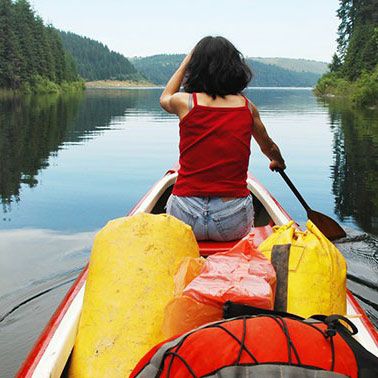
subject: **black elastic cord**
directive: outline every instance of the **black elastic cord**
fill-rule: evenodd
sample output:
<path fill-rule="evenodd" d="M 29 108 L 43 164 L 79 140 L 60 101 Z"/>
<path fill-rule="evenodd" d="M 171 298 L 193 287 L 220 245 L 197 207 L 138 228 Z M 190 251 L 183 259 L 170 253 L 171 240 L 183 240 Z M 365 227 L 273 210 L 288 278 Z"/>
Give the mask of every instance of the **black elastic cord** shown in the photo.
<path fill-rule="evenodd" d="M 270 318 L 277 323 L 281 330 L 284 334 L 286 338 L 287 342 L 288 357 L 288 361 L 290 365 L 292 364 L 291 357 L 291 349 L 290 342 L 288 338 L 288 335 L 283 325 L 280 320 L 282 320 L 281 317 L 272 315 L 264 315 L 269 318 Z"/>
<path fill-rule="evenodd" d="M 286 337 L 287 335 L 288 341 L 290 346 L 292 351 L 293 351 L 295 356 L 297 360 L 297 364 L 300 366 L 302 366 L 302 364 L 300 360 L 298 352 L 290 336 L 290 334 L 289 330 L 287 326 L 286 320 L 284 318 L 280 318 L 284 326 Z"/>
<path fill-rule="evenodd" d="M 242 336 L 239 353 L 238 354 L 235 364 L 239 365 L 240 364 L 240 360 L 242 355 L 243 349 L 246 348 L 245 343 L 246 334 L 247 328 L 246 319 L 247 318 L 243 317 L 243 329 Z"/>
<path fill-rule="evenodd" d="M 185 337 L 180 340 L 180 341 L 176 346 L 170 349 L 171 352 L 171 349 L 174 353 L 178 353 L 180 349 L 186 340 L 187 338 Z M 170 359 L 167 371 L 167 377 L 169 377 L 171 369 L 173 364 L 174 358 L 174 356 L 172 356 L 171 361 Z M 174 348 L 174 352 L 173 350 Z"/>
<path fill-rule="evenodd" d="M 292 365 L 292 363 L 291 348 L 289 336 L 287 332 L 286 323 L 281 319 L 283 318 L 279 317 L 277 318 L 277 322 L 281 323 L 280 325 L 283 333 L 284 333 L 285 336 L 287 341 L 288 359 L 289 366 L 290 365 Z"/>
<path fill-rule="evenodd" d="M 291 353 L 292 349 L 294 353 L 297 360 L 297 364 L 300 366 L 303 366 L 299 357 L 299 355 L 295 346 L 292 340 L 291 339 L 287 325 L 285 320 L 279 316 L 269 315 L 263 315 L 274 320 L 281 329 L 285 336 L 287 341 L 288 359 L 288 364 L 291 365 L 293 364 Z M 292 319 L 295 320 L 297 319 Z"/>
<path fill-rule="evenodd" d="M 226 332 L 229 335 L 236 341 L 237 341 L 240 346 L 241 344 L 242 349 L 245 350 L 248 355 L 253 359 L 256 364 L 259 364 L 258 360 L 255 357 L 249 349 L 244 345 L 242 343 L 232 332 L 225 328 L 221 325 L 218 324 L 218 325 L 213 326 L 219 328 Z"/>
<path fill-rule="evenodd" d="M 190 373 L 194 378 L 198 378 L 197 376 L 189 364 L 182 356 L 175 352 L 168 352 L 167 355 L 172 355 L 172 360 L 175 356 L 176 357 L 182 361 Z M 167 376 L 168 378 L 169 376 L 168 374 L 171 372 L 167 372 Z"/>
<path fill-rule="evenodd" d="M 166 377 L 169 377 L 170 375 L 171 370 L 175 356 L 171 354 L 166 353 L 168 354 L 164 355 L 164 357 L 165 361 L 168 357 L 169 355 L 170 357 L 169 363 L 168 365 Z"/>
<path fill-rule="evenodd" d="M 330 338 L 331 347 L 332 359 L 331 367 L 331 371 L 334 371 L 335 363 L 335 351 L 333 337 L 332 335 Z"/>
<path fill-rule="evenodd" d="M 292 366 L 294 362 L 292 354 L 293 353 L 297 361 L 297 365 L 303 366 L 296 347 L 291 337 L 286 319 L 280 316 L 276 316 L 267 314 L 262 314 L 260 315 L 239 317 L 233 320 L 241 320 L 243 325 L 241 339 L 240 339 L 228 329 L 223 326 L 225 322 L 221 322 L 203 327 L 203 329 L 218 328 L 222 330 L 238 343 L 240 347 L 236 360 L 234 364 L 239 366 L 244 350 L 255 364 L 260 364 L 256 358 L 246 345 L 247 331 L 247 320 L 251 318 L 265 317 L 270 318 L 277 324 L 285 336 L 287 341 L 288 359 L 288 364 Z M 321 333 L 325 339 L 330 339 L 331 355 L 331 371 L 334 371 L 335 365 L 335 347 L 333 338 L 337 333 L 337 327 L 347 329 L 338 322 L 338 320 L 344 317 L 334 316 L 326 317 L 327 322 L 321 321 L 323 324 L 326 323 L 328 328 L 324 331 L 313 324 L 302 321 L 298 319 L 291 319 L 304 324 Z M 195 333 L 194 331 L 182 337 L 179 343 L 168 350 L 164 354 L 160 364 L 158 376 L 163 372 L 164 367 L 167 357 L 171 357 L 168 364 L 166 377 L 170 377 L 171 372 L 175 357 L 179 358 L 194 378 L 198 378 L 197 377 L 194 371 L 187 361 L 178 353 L 187 338 Z M 354 328 L 351 332 L 355 332 Z M 348 333 L 351 334 L 351 333 L 348 329 Z"/>
<path fill-rule="evenodd" d="M 182 338 L 179 343 L 166 351 L 163 356 L 159 367 L 157 377 L 160 376 L 163 371 L 164 367 L 165 361 L 170 352 L 175 348 L 177 349 L 172 353 L 177 353 L 179 347 L 180 349 L 181 347 L 188 337 L 192 335 L 194 333 L 192 332 L 190 333 L 189 333 Z M 172 366 L 174 357 L 172 357 L 170 362 L 169 369 L 170 370 Z"/>
<path fill-rule="evenodd" d="M 333 316 L 330 316 L 325 319 L 328 327 L 325 331 L 326 339 L 330 339 L 331 352 L 332 356 L 331 361 L 331 371 L 334 371 L 335 359 L 335 353 L 333 337 L 337 334 L 337 328 L 340 323 L 339 322 L 337 317 Z"/>

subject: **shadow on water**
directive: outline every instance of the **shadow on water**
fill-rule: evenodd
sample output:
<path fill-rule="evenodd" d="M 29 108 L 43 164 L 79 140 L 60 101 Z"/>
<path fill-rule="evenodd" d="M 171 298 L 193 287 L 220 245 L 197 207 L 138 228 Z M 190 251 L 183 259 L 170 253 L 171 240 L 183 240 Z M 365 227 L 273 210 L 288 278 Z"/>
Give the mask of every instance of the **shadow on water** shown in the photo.
<path fill-rule="evenodd" d="M 335 214 L 346 224 L 357 225 L 361 230 L 347 228 L 347 238 L 341 240 L 336 244 L 348 261 L 348 287 L 358 299 L 372 319 L 376 326 L 378 326 L 378 199 L 378 178 L 377 174 L 378 164 L 378 110 L 356 109 L 340 100 L 332 99 L 325 102 L 329 112 L 331 129 L 333 134 L 333 151 L 334 161 L 331 168 L 333 183 L 332 188 L 335 200 Z"/>
<path fill-rule="evenodd" d="M 378 235 L 378 178 L 377 174 L 378 168 L 378 111 L 354 109 L 339 101 L 330 101 L 328 106 L 331 122 L 331 126 L 334 136 L 333 150 L 334 156 L 334 163 L 332 167 L 333 183 L 333 192 L 335 196 L 335 211 L 341 220 L 346 220 L 351 216 L 363 231 Z"/>

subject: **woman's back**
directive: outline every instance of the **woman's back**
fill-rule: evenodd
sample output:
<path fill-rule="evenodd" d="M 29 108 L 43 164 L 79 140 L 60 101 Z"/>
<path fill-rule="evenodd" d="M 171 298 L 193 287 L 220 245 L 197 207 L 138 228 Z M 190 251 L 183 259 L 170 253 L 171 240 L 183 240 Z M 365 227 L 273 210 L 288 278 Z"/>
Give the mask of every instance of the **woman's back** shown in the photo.
<path fill-rule="evenodd" d="M 193 107 L 182 118 L 180 122 L 180 168 L 178 178 L 174 188 L 173 194 L 181 196 L 200 196 L 243 197 L 248 195 L 246 181 L 250 151 L 250 143 L 252 132 L 253 118 L 246 98 L 237 94 L 214 99 L 204 94 L 192 94 Z"/>
<path fill-rule="evenodd" d="M 248 233 L 253 223 L 253 212 L 252 197 L 247 188 L 247 174 L 250 151 L 250 141 L 252 135 L 263 152 L 270 160 L 270 169 L 285 169 L 284 161 L 277 146 L 270 138 L 260 118 L 257 108 L 241 94 L 252 78 L 252 73 L 240 52 L 226 38 L 208 36 L 199 41 L 191 53 L 184 60 L 168 82 L 160 98 L 160 104 L 166 111 L 176 114 L 180 120 L 180 167 L 177 181 L 167 203 L 167 212 L 191 225 L 198 240 L 232 240 L 241 238 Z M 185 92 L 179 92 L 182 83 Z"/>

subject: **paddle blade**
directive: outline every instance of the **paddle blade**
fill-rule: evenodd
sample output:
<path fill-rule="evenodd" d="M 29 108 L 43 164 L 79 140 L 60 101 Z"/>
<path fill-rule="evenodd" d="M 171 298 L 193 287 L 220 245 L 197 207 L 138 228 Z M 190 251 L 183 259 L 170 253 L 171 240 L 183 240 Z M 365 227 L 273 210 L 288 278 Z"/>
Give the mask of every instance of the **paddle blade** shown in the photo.
<path fill-rule="evenodd" d="M 346 234 L 342 227 L 334 220 L 326 215 L 315 211 L 310 209 L 306 212 L 308 217 L 319 229 L 329 240 L 334 240 L 342 238 L 346 236 Z"/>

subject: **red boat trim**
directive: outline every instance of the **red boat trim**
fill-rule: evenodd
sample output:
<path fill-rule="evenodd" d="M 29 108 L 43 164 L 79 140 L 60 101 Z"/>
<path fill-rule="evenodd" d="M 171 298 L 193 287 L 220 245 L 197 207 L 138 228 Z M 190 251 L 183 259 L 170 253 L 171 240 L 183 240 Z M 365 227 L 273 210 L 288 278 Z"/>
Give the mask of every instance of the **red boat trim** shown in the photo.
<path fill-rule="evenodd" d="M 153 189 L 155 188 L 156 184 L 155 184 L 137 203 L 129 212 L 127 215 L 129 216 L 133 215 L 144 201 L 146 197 L 150 194 Z"/>
<path fill-rule="evenodd" d="M 365 312 L 355 298 L 352 293 L 348 290 L 347 291 L 347 296 L 352 306 L 357 313 L 361 315 L 361 320 L 371 337 L 374 341 L 378 349 L 378 333 L 376 329 L 372 323 L 369 319 Z"/>
<path fill-rule="evenodd" d="M 44 353 L 50 342 L 69 307 L 82 287 L 86 280 L 88 269 L 88 264 L 82 271 L 56 310 L 40 336 L 35 343 L 31 351 L 24 362 L 19 369 L 16 375 L 17 378 L 31 377 L 36 367 Z"/>

